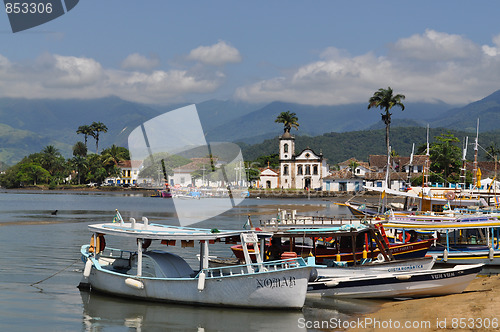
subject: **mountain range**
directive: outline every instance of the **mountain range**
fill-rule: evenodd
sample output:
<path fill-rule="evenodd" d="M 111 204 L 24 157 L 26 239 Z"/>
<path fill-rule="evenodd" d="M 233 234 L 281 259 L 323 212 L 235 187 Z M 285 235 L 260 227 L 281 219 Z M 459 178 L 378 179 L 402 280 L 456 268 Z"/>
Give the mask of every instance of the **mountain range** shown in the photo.
<path fill-rule="evenodd" d="M 65 100 L 43 99 L 0 98 L 0 162 L 11 166 L 30 153 L 38 152 L 47 145 L 53 145 L 59 149 L 66 158 L 71 156 L 72 146 L 78 141 L 83 141 L 83 136 L 75 134 L 80 125 L 89 125 L 93 122 L 103 122 L 108 128 L 108 132 L 100 135 L 99 150 L 114 144 L 126 146 L 129 133 L 140 124 L 159 115 L 187 104 L 158 105 L 149 105 L 125 101 L 116 96 L 96 99 L 69 99 Z M 296 112 L 300 124 L 299 131 L 293 133 L 307 138 L 330 133 L 341 133 L 383 129 L 379 109 L 367 109 L 367 103 L 330 106 L 316 106 L 278 102 L 266 104 L 256 104 L 225 100 L 209 100 L 196 104 L 207 141 L 222 141 L 239 142 L 243 145 L 256 144 L 277 136 L 282 132 L 282 125 L 273 121 L 281 111 Z M 500 90 L 481 100 L 459 107 L 443 103 L 419 103 L 405 102 L 405 110 L 392 109 L 393 119 L 392 128 L 425 126 L 449 128 L 475 132 L 477 118 L 481 118 L 480 132 L 490 131 L 500 128 Z M 95 151 L 94 139 L 89 138 L 89 151 Z"/>

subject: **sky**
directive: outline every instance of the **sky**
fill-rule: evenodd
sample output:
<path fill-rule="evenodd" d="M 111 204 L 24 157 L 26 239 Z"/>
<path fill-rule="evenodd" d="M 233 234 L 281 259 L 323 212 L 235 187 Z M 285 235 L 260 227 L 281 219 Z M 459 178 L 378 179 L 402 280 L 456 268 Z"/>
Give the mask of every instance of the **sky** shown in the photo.
<path fill-rule="evenodd" d="M 483 98 L 500 88 L 500 2 L 491 0 L 478 2 L 455 0 L 429 1 L 355 1 L 319 0 L 315 1 L 279 0 L 230 1 L 220 0 L 201 1 L 133 0 L 80 0 L 77 6 L 61 17 L 29 30 L 12 33 L 6 13 L 0 14 L 0 97 L 45 98 L 97 98 L 113 95 L 131 101 L 152 104 L 187 102 L 197 103 L 212 99 L 232 99 L 238 101 L 261 103 L 277 101 L 316 105 L 333 105 L 366 102 L 376 90 L 390 86 L 395 92 L 404 94 L 407 102 L 443 102 L 456 105 L 466 104 Z"/>

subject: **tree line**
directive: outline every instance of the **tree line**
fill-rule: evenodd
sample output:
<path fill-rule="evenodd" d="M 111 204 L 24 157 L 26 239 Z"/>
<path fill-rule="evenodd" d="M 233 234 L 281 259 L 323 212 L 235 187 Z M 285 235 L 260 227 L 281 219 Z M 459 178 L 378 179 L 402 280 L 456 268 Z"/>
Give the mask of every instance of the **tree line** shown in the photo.
<path fill-rule="evenodd" d="M 76 130 L 77 134 L 83 134 L 85 138 L 84 142 L 79 141 L 74 145 L 72 150 L 73 154 L 72 158 L 65 159 L 57 148 L 52 145 L 48 145 L 39 152 L 25 157 L 17 164 L 7 169 L 4 174 L 0 174 L 0 186 L 7 188 L 17 188 L 25 186 L 34 186 L 47 184 L 51 187 L 55 187 L 62 184 L 71 184 L 76 185 L 92 183 L 103 183 L 106 178 L 120 175 L 120 170 L 117 166 L 120 161 L 129 160 L 130 157 L 128 149 L 114 145 L 103 150 L 98 154 L 100 133 L 107 133 L 107 128 L 102 122 L 95 122 L 90 125 L 81 126 Z M 96 142 L 96 153 L 88 153 L 87 145 L 88 141 L 88 137 L 93 137 Z"/>

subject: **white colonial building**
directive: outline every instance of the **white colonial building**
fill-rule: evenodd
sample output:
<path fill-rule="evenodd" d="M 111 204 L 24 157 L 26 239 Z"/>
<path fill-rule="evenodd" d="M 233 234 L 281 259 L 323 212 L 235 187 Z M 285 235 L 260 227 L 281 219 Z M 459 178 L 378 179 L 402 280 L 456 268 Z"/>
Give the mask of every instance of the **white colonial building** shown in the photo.
<path fill-rule="evenodd" d="M 285 132 L 280 138 L 279 143 L 279 155 L 280 161 L 279 180 L 278 187 L 285 189 L 318 189 L 322 187 L 322 178 L 329 175 L 329 168 L 322 154 L 316 154 L 312 149 L 307 148 L 298 154 L 295 154 L 295 139 L 289 132 Z"/>
<path fill-rule="evenodd" d="M 271 167 L 267 167 L 267 168 L 262 169 L 260 175 L 260 182 L 258 183 L 258 187 L 269 188 L 279 188 L 279 172 L 270 168 Z"/>

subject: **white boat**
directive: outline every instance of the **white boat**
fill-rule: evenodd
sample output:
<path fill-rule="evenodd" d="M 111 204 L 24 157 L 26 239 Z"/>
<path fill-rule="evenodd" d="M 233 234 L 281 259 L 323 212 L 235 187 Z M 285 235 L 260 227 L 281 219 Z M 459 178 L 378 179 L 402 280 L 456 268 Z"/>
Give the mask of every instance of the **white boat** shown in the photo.
<path fill-rule="evenodd" d="M 326 267 L 319 265 L 315 266 L 318 278 L 336 278 L 352 276 L 373 275 L 400 272 L 411 272 L 416 271 L 429 270 L 433 268 L 436 258 L 432 257 L 423 257 L 419 258 L 413 258 L 401 260 L 381 261 L 376 260 L 365 264 L 346 267 L 334 266 L 336 267 Z"/>
<path fill-rule="evenodd" d="M 427 270 L 420 271 L 354 276 L 338 278 L 328 278 L 320 279 L 309 283 L 308 293 L 326 296 L 356 298 L 413 298 L 454 294 L 463 292 L 464 290 L 482 269 L 483 264 L 475 264 L 473 265 L 458 265 L 452 268 Z"/>
<path fill-rule="evenodd" d="M 136 223 L 132 217 L 130 223 L 108 223 L 89 225 L 89 229 L 93 234 L 91 244 L 81 246 L 82 258 L 85 262 L 83 277 L 79 287 L 120 296 L 147 300 L 200 305 L 264 308 L 297 309 L 303 306 L 312 267 L 306 265 L 302 258 L 285 259 L 277 261 L 263 262 L 259 250 L 259 245 L 263 246 L 265 239 L 271 237 L 270 233 L 246 231 L 227 231 L 169 226 L 149 223 L 147 218 L 143 218 L 144 223 Z M 218 242 L 233 243 L 240 240 L 245 250 L 245 264 L 213 268 L 208 267 L 209 243 Z M 146 249 L 152 241 L 160 241 L 164 244 L 172 245 L 175 240 L 189 247 L 200 243 L 200 269 L 196 271 L 181 257 L 170 252 Z M 121 237 L 131 240 L 137 249 L 133 251 L 109 248 L 103 249 L 104 235 Z M 257 261 L 253 264 L 247 249 L 250 244 L 257 252 Z"/>

